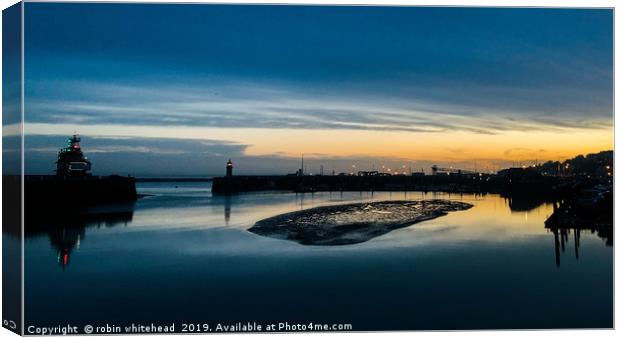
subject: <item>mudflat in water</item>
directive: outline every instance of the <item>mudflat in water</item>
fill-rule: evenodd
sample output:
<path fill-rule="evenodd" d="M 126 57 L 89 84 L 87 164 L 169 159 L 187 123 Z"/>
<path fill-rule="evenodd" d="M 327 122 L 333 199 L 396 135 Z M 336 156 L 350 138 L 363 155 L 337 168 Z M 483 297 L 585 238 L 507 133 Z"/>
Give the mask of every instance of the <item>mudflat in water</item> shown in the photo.
<path fill-rule="evenodd" d="M 279 215 L 258 222 L 248 230 L 259 235 L 275 238 L 291 240 L 307 245 L 340 245 L 361 243 L 400 228 L 406 227 L 419 222 L 445 215 L 449 212 L 469 209 L 473 205 L 465 203 L 438 199 L 440 200 L 392 201 L 370 202 L 318 207 Z"/>

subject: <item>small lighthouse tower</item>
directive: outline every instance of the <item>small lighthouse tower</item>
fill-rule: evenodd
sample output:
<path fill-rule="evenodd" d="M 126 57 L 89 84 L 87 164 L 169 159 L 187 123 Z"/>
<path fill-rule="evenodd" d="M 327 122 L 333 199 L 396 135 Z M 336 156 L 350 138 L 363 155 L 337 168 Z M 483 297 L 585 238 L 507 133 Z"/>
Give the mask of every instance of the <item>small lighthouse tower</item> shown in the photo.
<path fill-rule="evenodd" d="M 226 165 L 226 177 L 232 177 L 233 165 L 233 164 L 230 158 Z"/>

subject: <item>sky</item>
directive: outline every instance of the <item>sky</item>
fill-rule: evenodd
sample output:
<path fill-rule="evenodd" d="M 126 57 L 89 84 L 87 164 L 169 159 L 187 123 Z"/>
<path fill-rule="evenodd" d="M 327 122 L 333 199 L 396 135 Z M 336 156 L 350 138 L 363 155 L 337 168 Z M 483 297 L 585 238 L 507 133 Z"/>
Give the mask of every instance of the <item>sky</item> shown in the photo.
<path fill-rule="evenodd" d="M 427 170 L 433 164 L 488 170 L 534 161 L 557 160 L 613 148 L 613 97 L 612 10 L 599 9 L 441 8 L 423 7 L 109 4 L 26 3 L 25 11 L 25 94 L 26 172 L 40 174 L 53 172 L 56 153 L 71 133 L 83 135 L 82 148 L 93 163 L 93 173 L 145 176 L 223 175 L 225 162 L 232 157 L 238 174 L 294 173 L 304 153 L 307 172 L 343 172 L 368 169 Z"/>

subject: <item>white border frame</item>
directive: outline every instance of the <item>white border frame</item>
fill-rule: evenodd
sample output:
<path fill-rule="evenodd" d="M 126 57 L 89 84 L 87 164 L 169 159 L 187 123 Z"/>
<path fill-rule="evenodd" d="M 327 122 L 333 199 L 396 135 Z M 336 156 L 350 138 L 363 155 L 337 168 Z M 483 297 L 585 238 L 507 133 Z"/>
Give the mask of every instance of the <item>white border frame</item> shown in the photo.
<path fill-rule="evenodd" d="M 615 48 L 619 32 L 616 23 L 615 9 L 616 5 L 616 0 L 524 0 L 519 1 L 497 0 L 452 0 L 448 1 L 418 0 L 334 0 L 292 0 L 288 1 L 276 0 L 260 0 L 178 1 L 155 0 L 145 1 L 118 0 L 100 1 L 74 0 L 49 1 L 45 0 L 23 0 L 22 5 L 22 34 L 21 105 L 21 120 L 22 154 L 24 149 L 24 86 L 24 2 L 102 3 L 146 3 L 173 4 L 236 4 L 305 5 L 343 5 L 366 6 L 416 6 L 439 7 L 513 7 L 558 8 L 575 7 L 584 8 L 607 8 L 614 9 L 614 143 L 615 151 L 615 141 L 620 132 L 615 126 L 615 99 L 620 93 L 615 84 L 617 76 Z M 445 336 L 449 334 L 456 334 L 466 337 L 472 337 L 481 335 L 492 336 L 541 336 L 576 337 L 586 333 L 590 336 L 609 336 L 615 334 L 615 330 L 584 330 L 575 329 L 571 330 L 478 330 L 456 331 L 418 331 L 330 333 L 331 336 L 348 336 L 361 333 L 372 336 L 384 336 L 388 333 L 392 336 L 408 336 L 414 334 L 421 336 Z M 615 307 L 618 281 L 615 277 L 616 255 L 616 250 L 614 245 L 614 328 L 617 321 L 618 313 Z M 23 289 L 24 275 L 24 245 L 22 245 L 22 329 L 24 329 L 24 293 Z M 16 0 L 0 0 L 0 7 L 4 9 L 16 3 Z M 0 337 L 16 336 L 6 329 L 0 329 Z M 620 202 L 616 197 L 614 203 L 614 213 Z M 319 333 L 303 333 L 304 336 L 319 336 Z M 279 333 L 278 335 L 297 336 L 302 334 Z M 618 167 L 618 158 L 614 155 L 614 168 Z M 247 336 L 264 336 L 265 332 L 260 334 L 243 334 Z M 21 162 L 21 168 L 24 173 L 24 156 L 22 155 Z M 618 244 L 616 233 L 614 230 L 614 241 Z M 174 336 L 187 336 L 187 334 L 175 334 Z M 22 215 L 23 213 L 23 189 L 22 191 Z M 616 195 L 616 187 L 614 182 L 614 195 Z M 0 35 L 2 28 L 0 15 Z M 22 244 L 25 238 L 22 232 Z M 0 43 L 0 60 L 2 55 Z M 23 188 L 23 174 L 22 176 L 22 190 Z M 138 336 L 150 336 L 148 335 L 134 335 Z M 0 136 L 0 147 L 2 141 Z M 0 66 L 0 76 L 2 71 Z"/>

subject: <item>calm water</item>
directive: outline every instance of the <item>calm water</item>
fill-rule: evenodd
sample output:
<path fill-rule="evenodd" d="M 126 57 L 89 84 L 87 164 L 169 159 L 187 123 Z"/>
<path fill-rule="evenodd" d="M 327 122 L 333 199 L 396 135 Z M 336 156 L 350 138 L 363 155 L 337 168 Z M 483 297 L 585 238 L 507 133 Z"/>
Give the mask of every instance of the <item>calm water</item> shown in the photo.
<path fill-rule="evenodd" d="M 519 205 L 495 195 L 481 196 L 390 192 L 373 193 L 259 193 L 230 196 L 211 196 L 209 183 L 145 183 L 139 185 L 139 192 L 151 195 L 111 216 L 83 220 L 81 225 L 55 229 L 28 235 L 25 249 L 26 325 L 66 324 L 196 323 L 228 323 L 254 321 L 265 324 L 286 321 L 294 323 L 352 323 L 355 330 L 404 329 L 531 328 L 611 327 L 613 307 L 613 247 L 595 233 L 581 230 L 576 251 L 574 231 L 559 239 L 557 258 L 554 234 L 544 229 L 544 221 L 553 211 L 551 203 Z M 364 243 L 346 246 L 303 246 L 297 243 L 258 236 L 246 231 L 255 221 L 281 213 L 328 204 L 366 200 L 398 199 L 447 198 L 475 204 L 473 208 L 391 232 Z"/>

